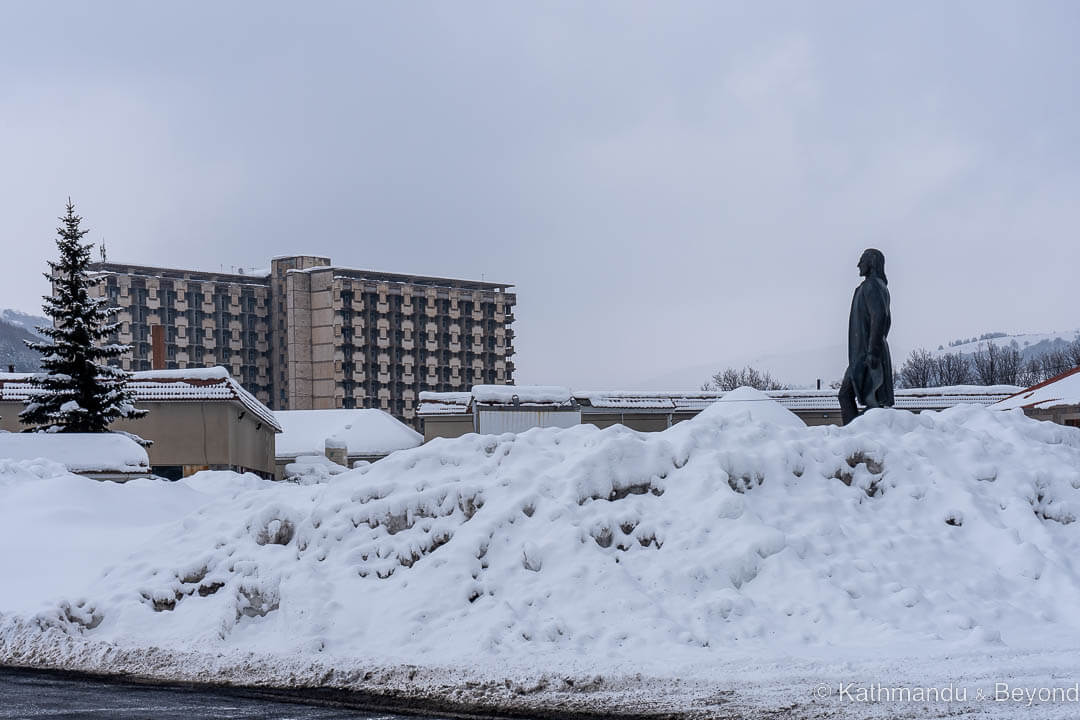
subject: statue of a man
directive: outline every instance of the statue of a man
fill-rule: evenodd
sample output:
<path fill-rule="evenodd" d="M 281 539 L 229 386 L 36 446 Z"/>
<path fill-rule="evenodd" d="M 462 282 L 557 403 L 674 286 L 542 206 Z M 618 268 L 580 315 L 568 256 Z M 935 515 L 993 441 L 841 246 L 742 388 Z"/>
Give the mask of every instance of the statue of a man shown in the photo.
<path fill-rule="evenodd" d="M 849 362 L 839 392 L 843 425 L 847 424 L 860 414 L 855 398 L 867 408 L 890 407 L 894 404 L 893 375 L 890 352 L 886 339 L 891 325 L 890 296 L 884 269 L 884 254 L 876 249 L 866 249 L 857 264 L 861 275 L 865 279 L 854 292 L 849 320 L 848 354 Z"/>

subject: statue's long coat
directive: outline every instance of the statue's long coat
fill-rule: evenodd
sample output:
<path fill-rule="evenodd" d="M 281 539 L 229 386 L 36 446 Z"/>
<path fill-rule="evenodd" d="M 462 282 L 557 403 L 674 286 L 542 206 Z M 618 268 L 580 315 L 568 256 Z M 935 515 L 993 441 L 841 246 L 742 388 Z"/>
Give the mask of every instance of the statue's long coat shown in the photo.
<path fill-rule="evenodd" d="M 890 296 L 885 280 L 877 274 L 870 274 L 855 290 L 850 311 L 848 346 L 850 376 L 858 399 L 865 407 L 891 407 L 894 403 L 893 381 L 891 357 L 886 339 L 891 325 Z M 868 353 L 881 358 L 881 364 L 872 368 L 868 364 Z"/>

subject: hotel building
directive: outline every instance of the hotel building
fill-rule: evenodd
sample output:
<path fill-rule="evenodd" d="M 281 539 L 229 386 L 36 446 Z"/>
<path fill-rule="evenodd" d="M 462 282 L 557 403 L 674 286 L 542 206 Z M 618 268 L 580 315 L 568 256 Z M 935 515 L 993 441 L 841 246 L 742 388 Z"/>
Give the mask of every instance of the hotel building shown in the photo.
<path fill-rule="evenodd" d="M 468 391 L 473 384 L 513 384 L 513 310 L 516 300 L 512 285 L 334 267 L 326 256 L 274 257 L 269 270 L 256 273 L 219 273 L 103 262 L 91 264 L 91 270 L 104 280 L 95 290 L 120 309 L 115 341 L 132 344 L 132 353 L 119 361 L 126 370 L 224 366 L 250 392 L 273 409 L 380 408 L 414 424 L 420 391 Z"/>

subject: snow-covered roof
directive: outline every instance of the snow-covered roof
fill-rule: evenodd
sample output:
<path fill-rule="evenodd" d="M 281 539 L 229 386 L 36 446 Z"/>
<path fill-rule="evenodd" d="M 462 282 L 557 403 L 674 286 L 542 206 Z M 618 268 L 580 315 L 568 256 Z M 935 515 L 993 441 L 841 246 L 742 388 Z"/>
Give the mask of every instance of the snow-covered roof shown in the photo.
<path fill-rule="evenodd" d="M 616 409 L 675 409 L 676 405 L 672 398 L 658 397 L 634 397 L 614 396 L 608 397 L 600 396 L 590 403 L 592 407 Z"/>
<path fill-rule="evenodd" d="M 135 394 L 136 403 L 151 401 L 234 401 L 239 403 L 249 412 L 280 433 L 281 428 L 272 411 L 246 390 L 222 367 L 158 370 L 134 372 L 128 386 Z M 0 373 L 0 401 L 24 401 L 35 391 L 29 380 L 32 375 L 25 373 Z"/>
<path fill-rule="evenodd" d="M 560 386 L 520 385 L 476 385 L 468 392 L 445 392 L 423 391 L 419 394 L 418 415 L 425 416 L 465 415 L 472 413 L 474 400 L 478 405 L 498 406 L 502 405 L 509 406 L 516 404 L 520 405 L 569 408 L 574 405 L 574 396 L 568 388 Z"/>
<path fill-rule="evenodd" d="M 2 432 L 0 436 L 0 459 L 20 461 L 44 458 L 64 465 L 70 472 L 125 473 L 146 473 L 150 471 L 146 450 L 125 434 L 119 433 L 12 433 Z"/>
<path fill-rule="evenodd" d="M 135 373 L 139 380 L 214 380 L 229 379 L 231 375 L 226 368 L 220 366 L 216 367 L 142 371 Z"/>
<path fill-rule="evenodd" d="M 989 406 L 993 409 L 1034 408 L 1043 409 L 1066 405 L 1080 405 L 1080 366 L 1020 392 Z"/>
<path fill-rule="evenodd" d="M 465 414 L 469 413 L 472 400 L 472 392 L 446 392 L 420 391 L 419 396 L 418 414 L 422 416 L 442 415 Z"/>
<path fill-rule="evenodd" d="M 349 456 L 384 455 L 394 451 L 420 446 L 424 436 L 380 409 L 323 409 L 279 411 L 275 414 L 283 430 L 275 442 L 277 458 L 289 458 L 307 454 L 322 454 L 328 439 L 332 442 L 344 441 Z"/>
<path fill-rule="evenodd" d="M 1002 399 L 1015 392 L 1019 388 L 1009 385 L 995 386 L 950 386 L 930 388 L 908 388 L 895 390 L 895 407 L 899 409 L 943 409 L 963 404 L 989 405 Z M 827 411 L 832 410 L 839 411 L 839 404 L 836 390 L 794 390 L 768 391 L 767 394 L 775 399 L 786 408 L 793 410 Z"/>
<path fill-rule="evenodd" d="M 582 406 L 587 415 L 589 409 L 627 411 L 691 412 L 703 410 L 726 396 L 724 392 L 704 391 L 586 390 L 572 392 L 570 396 Z M 947 408 L 960 404 L 991 405 L 1017 392 L 1020 388 L 1010 385 L 980 386 L 961 385 L 930 388 L 899 389 L 895 391 L 895 407 L 914 410 Z M 839 411 L 837 391 L 833 389 L 817 390 L 788 390 L 766 391 L 765 395 L 777 401 L 782 407 L 796 411 Z M 476 386 L 473 394 L 428 392 L 421 393 L 418 412 L 421 416 L 462 415 L 471 413 L 470 398 L 475 396 Z M 519 394 L 519 401 L 525 404 L 529 386 L 477 386 L 485 388 L 498 388 L 499 392 L 485 397 L 503 397 L 500 401 L 490 400 L 486 402 L 510 404 L 507 395 Z"/>
<path fill-rule="evenodd" d="M 569 388 L 558 386 L 532 385 L 477 385 L 472 387 L 472 397 L 476 402 L 484 404 L 519 404 L 542 405 L 566 405 L 572 403 L 572 396 Z"/>

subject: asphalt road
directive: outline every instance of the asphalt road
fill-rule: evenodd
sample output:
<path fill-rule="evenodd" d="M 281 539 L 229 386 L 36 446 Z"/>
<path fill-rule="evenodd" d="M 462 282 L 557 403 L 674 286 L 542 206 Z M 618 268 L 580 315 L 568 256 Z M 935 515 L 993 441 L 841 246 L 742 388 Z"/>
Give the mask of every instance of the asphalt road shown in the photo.
<path fill-rule="evenodd" d="M 0 719 L 46 718 L 54 720 L 191 720 L 204 718 L 223 719 L 296 720 L 409 720 L 403 716 L 365 713 L 361 711 L 259 698 L 256 693 L 240 690 L 195 688 L 180 686 L 159 686 L 108 681 L 71 675 L 0 667 Z M 433 716 L 422 720 L 441 720 Z"/>

